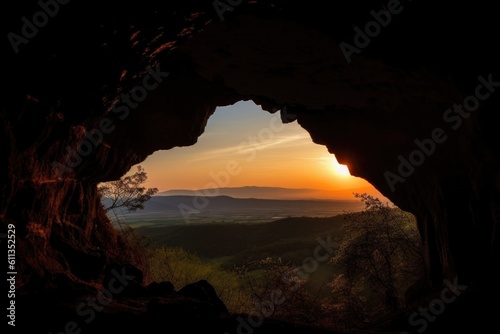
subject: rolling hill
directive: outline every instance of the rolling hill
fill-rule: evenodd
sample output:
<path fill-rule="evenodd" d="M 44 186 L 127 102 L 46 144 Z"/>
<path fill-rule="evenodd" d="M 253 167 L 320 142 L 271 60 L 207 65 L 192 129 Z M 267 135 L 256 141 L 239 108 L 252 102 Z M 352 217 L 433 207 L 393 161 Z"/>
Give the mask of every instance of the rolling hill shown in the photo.
<path fill-rule="evenodd" d="M 384 201 L 388 201 L 382 194 L 370 187 L 366 187 L 350 189 L 334 190 L 299 188 L 267 187 L 249 186 L 243 187 L 231 187 L 211 188 L 195 190 L 177 189 L 160 192 L 157 196 L 229 196 L 235 198 L 277 199 L 298 200 L 316 200 L 320 199 L 337 200 L 349 200 L 354 199 L 353 193 L 367 193 L 380 198 Z"/>
<path fill-rule="evenodd" d="M 342 226 L 344 222 L 343 216 L 339 215 L 335 217 L 319 218 L 301 217 L 280 219 L 264 224 L 207 224 L 176 226 L 145 226 L 138 228 L 137 232 L 150 238 L 153 244 L 157 246 L 162 245 L 173 247 L 181 247 L 189 252 L 193 253 L 206 260 L 220 259 L 225 266 L 240 265 L 271 256 L 300 263 L 301 260 L 311 255 L 318 244 L 317 237 L 324 239 L 330 235 L 332 240 L 340 240 L 343 235 Z"/>

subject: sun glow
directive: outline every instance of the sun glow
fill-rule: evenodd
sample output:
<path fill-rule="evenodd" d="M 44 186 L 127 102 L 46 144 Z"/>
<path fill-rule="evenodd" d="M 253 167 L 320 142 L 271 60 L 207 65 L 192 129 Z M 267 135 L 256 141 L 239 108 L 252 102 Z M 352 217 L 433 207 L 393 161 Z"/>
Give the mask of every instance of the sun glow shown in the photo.
<path fill-rule="evenodd" d="M 342 176 L 350 176 L 350 173 L 347 165 L 345 165 L 339 164 L 335 157 L 333 157 L 331 161 L 333 168 L 334 172 L 339 175 Z"/>

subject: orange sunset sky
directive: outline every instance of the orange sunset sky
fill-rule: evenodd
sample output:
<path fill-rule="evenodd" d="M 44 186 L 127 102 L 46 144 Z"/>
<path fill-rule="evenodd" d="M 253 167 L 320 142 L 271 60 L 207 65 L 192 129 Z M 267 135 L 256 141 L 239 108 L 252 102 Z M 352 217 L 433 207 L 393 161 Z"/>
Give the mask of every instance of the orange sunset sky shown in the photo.
<path fill-rule="evenodd" d="M 332 197 L 353 198 L 351 189 L 366 191 L 375 195 L 382 197 L 368 182 L 361 178 L 350 176 L 346 166 L 338 164 L 334 155 L 329 153 L 326 147 L 314 144 L 309 135 L 297 122 L 282 124 L 279 117 L 279 113 L 273 114 L 264 111 L 251 102 L 240 102 L 231 106 L 219 108 L 209 120 L 205 131 L 199 138 L 195 145 L 188 147 L 177 147 L 170 150 L 156 152 L 141 163 L 148 175 L 147 187 L 155 187 L 162 191 L 173 189 L 201 189 L 222 186 L 226 187 L 259 186 L 294 188 L 310 188 L 322 190 L 314 196 L 319 198 Z M 134 166 L 129 173 L 137 171 Z M 328 191 L 336 194 L 328 196 Z"/>

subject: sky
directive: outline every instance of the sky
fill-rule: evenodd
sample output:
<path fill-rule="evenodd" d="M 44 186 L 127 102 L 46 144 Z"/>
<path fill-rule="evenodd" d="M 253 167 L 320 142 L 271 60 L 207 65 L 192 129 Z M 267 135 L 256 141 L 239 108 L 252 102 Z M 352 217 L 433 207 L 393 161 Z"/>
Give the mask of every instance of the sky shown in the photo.
<path fill-rule="evenodd" d="M 262 186 L 293 188 L 311 188 L 331 191 L 364 187 L 373 187 L 363 179 L 349 175 L 347 166 L 339 165 L 334 155 L 329 153 L 326 147 L 313 143 L 309 135 L 297 122 L 282 124 L 278 113 L 272 114 L 264 111 L 252 102 L 240 102 L 231 106 L 218 108 L 209 120 L 204 133 L 199 138 L 195 145 L 188 147 L 177 147 L 170 150 L 156 152 L 141 163 L 148 175 L 147 187 L 155 187 L 162 191 L 173 189 L 199 189 L 221 187 Z M 135 167 L 129 173 L 137 171 Z"/>

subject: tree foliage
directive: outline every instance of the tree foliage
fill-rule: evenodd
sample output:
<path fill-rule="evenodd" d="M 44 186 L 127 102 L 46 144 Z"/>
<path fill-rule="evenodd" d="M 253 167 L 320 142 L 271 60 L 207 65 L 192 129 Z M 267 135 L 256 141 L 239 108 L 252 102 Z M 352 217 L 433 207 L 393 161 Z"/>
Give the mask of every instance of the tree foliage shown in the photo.
<path fill-rule="evenodd" d="M 364 321 L 372 316 L 399 310 L 404 304 L 404 292 L 423 275 L 423 264 L 421 242 L 414 216 L 398 208 L 384 204 L 378 199 L 366 194 L 354 194 L 365 204 L 365 208 L 362 212 L 350 213 L 345 216 L 346 221 L 344 228 L 346 233 L 340 247 L 332 261 L 336 265 L 340 265 L 344 269 L 343 274 L 336 277 L 332 283 L 334 290 L 343 301 L 343 307 L 350 313 Z"/>
<path fill-rule="evenodd" d="M 100 185 L 98 189 L 102 197 L 112 202 L 105 208 L 105 212 L 119 208 L 124 208 L 131 212 L 144 209 L 144 203 L 148 201 L 152 196 L 158 192 L 158 188 L 146 188 L 141 185 L 147 181 L 147 174 L 141 166 L 137 167 L 137 172 L 132 175 L 122 177 L 118 180 L 105 183 Z"/>
<path fill-rule="evenodd" d="M 253 313 L 260 314 L 266 318 L 271 318 L 300 323 L 313 323 L 319 326 L 325 326 L 325 320 L 329 318 L 324 307 L 325 301 L 321 294 L 321 288 L 315 291 L 311 291 L 309 275 L 290 261 L 284 261 L 280 258 L 267 257 L 267 258 L 251 262 L 244 266 L 238 267 L 237 271 L 245 283 L 245 285 L 251 293 L 254 309 Z"/>

